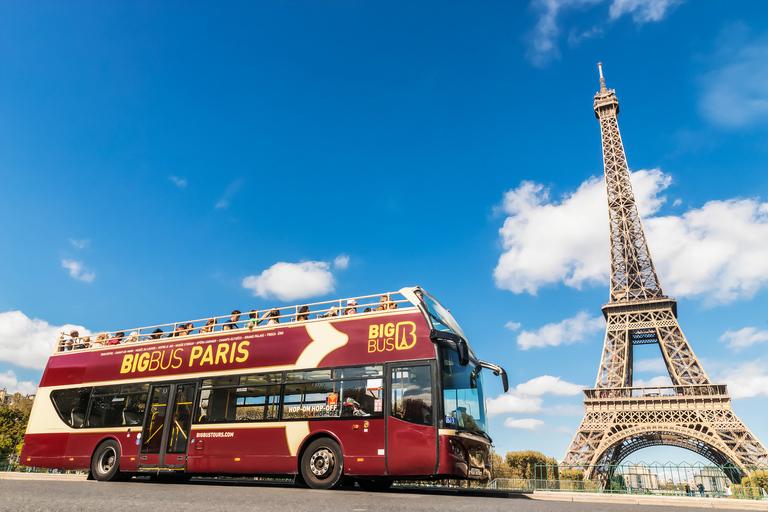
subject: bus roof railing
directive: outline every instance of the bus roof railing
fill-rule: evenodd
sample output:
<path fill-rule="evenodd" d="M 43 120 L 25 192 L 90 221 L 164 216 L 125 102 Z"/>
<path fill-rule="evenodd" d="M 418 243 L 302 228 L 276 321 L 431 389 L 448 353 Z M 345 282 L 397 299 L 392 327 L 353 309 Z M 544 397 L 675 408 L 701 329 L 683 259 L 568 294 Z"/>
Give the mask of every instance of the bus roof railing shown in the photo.
<path fill-rule="evenodd" d="M 325 301 L 241 312 L 237 321 L 231 320 L 235 315 L 231 314 L 135 328 L 73 336 L 69 333 L 61 332 L 54 349 L 54 353 L 85 350 L 107 346 L 138 342 L 157 341 L 162 339 L 175 340 L 180 337 L 188 336 L 209 335 L 215 332 L 224 332 L 228 330 L 259 329 L 276 325 L 300 322 L 326 321 L 340 316 L 398 309 L 399 304 L 410 308 L 412 303 L 399 292 L 389 292 L 378 294 L 368 295 Z M 236 327 L 224 328 L 232 324 Z"/>

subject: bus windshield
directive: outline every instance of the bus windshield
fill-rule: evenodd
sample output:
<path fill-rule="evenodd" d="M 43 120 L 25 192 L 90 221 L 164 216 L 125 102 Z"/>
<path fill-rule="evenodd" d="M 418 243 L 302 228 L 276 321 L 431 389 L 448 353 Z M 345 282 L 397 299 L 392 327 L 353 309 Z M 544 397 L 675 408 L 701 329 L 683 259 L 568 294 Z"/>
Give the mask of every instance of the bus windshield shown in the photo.
<path fill-rule="evenodd" d="M 467 366 L 460 366 L 457 353 L 452 347 L 444 346 L 440 348 L 442 364 L 441 373 L 443 385 L 443 395 L 446 427 L 470 432 L 479 435 L 487 437 L 487 424 L 481 368 L 470 361 Z"/>
<path fill-rule="evenodd" d="M 440 330 L 448 330 L 460 336 L 467 342 L 469 342 L 464 332 L 452 315 L 449 310 L 433 297 L 422 290 L 419 290 L 424 303 L 427 308 L 430 319 L 435 329 Z"/>

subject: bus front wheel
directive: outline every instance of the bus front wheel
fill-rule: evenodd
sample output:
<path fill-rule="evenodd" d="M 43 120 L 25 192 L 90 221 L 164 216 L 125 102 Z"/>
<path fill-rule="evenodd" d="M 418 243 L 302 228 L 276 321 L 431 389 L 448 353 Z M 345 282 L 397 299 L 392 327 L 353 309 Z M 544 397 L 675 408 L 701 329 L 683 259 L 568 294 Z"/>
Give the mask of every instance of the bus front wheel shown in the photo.
<path fill-rule="evenodd" d="M 91 464 L 91 473 L 97 481 L 115 481 L 119 479 L 121 475 L 119 471 L 120 449 L 118 443 L 113 440 L 107 440 L 98 447 L 94 454 Z"/>
<path fill-rule="evenodd" d="M 341 450 L 338 444 L 334 440 L 327 438 L 322 438 L 316 440 L 309 444 L 302 457 L 301 462 L 301 474 L 306 484 L 315 489 L 331 489 L 337 487 L 341 482 L 343 474 L 343 460 Z"/>

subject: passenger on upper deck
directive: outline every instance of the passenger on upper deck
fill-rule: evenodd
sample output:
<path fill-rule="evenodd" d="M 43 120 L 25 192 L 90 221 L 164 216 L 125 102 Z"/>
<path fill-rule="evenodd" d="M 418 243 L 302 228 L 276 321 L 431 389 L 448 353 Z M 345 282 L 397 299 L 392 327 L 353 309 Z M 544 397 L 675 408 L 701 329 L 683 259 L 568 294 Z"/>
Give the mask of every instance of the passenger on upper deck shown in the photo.
<path fill-rule="evenodd" d="M 382 295 L 380 302 L 380 306 L 375 310 L 378 311 L 397 309 L 397 303 L 391 300 L 389 295 Z"/>
<path fill-rule="evenodd" d="M 210 318 L 202 328 L 200 328 L 200 334 L 212 332 L 214 330 L 216 323 L 216 319 L 214 318 Z"/>
<path fill-rule="evenodd" d="M 125 337 L 125 333 L 121 331 L 116 333 L 114 338 L 110 339 L 107 345 L 116 345 L 121 344 L 124 337 Z"/>
<path fill-rule="evenodd" d="M 76 341 L 75 346 L 74 344 L 74 349 L 82 349 L 89 348 L 90 344 L 90 337 L 88 336 L 84 336 Z"/>
<path fill-rule="evenodd" d="M 330 310 L 322 314 L 317 316 L 317 318 L 323 318 L 334 317 L 339 315 L 340 307 L 337 305 L 335 305 L 330 308 Z"/>
<path fill-rule="evenodd" d="M 249 319 L 244 326 L 244 328 L 252 329 L 256 326 L 257 322 L 257 317 L 258 313 L 257 311 L 252 309 L 249 313 Z"/>
<path fill-rule="evenodd" d="M 229 322 L 225 322 L 222 326 L 221 331 L 237 329 L 241 327 L 236 323 L 239 321 L 241 313 L 238 309 L 232 310 L 231 319 Z"/>
<path fill-rule="evenodd" d="M 309 319 L 309 307 L 306 305 L 299 307 L 298 313 L 296 319 L 296 321 L 305 321 Z"/>
<path fill-rule="evenodd" d="M 135 330 L 129 334 L 129 336 L 125 339 L 124 343 L 130 343 L 137 342 L 139 338 L 138 334 Z"/>
<path fill-rule="evenodd" d="M 99 334 L 93 344 L 94 347 L 98 347 L 105 346 L 108 340 L 108 335 L 106 334 Z"/>
<path fill-rule="evenodd" d="M 266 325 L 274 325 L 279 324 L 279 319 L 280 313 L 277 308 L 272 308 L 261 317 L 261 319 L 256 323 L 259 324 L 266 320 Z"/>
<path fill-rule="evenodd" d="M 161 339 L 162 337 L 163 332 L 161 328 L 157 328 L 149 335 L 148 340 L 154 340 Z"/>
<path fill-rule="evenodd" d="M 357 308 L 358 304 L 356 300 L 352 299 L 348 300 L 347 301 L 347 307 L 344 312 L 343 314 L 345 315 L 349 315 L 356 314 L 357 312 Z"/>

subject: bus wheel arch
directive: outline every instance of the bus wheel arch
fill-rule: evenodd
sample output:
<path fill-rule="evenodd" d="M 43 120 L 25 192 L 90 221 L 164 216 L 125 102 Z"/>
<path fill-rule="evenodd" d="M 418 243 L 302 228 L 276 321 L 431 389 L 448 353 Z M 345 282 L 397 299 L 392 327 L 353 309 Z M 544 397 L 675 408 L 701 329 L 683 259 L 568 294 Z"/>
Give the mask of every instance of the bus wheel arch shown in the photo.
<path fill-rule="evenodd" d="M 111 437 L 103 440 L 96 446 L 91 458 L 91 470 L 90 474 L 96 481 L 115 481 L 120 480 L 123 474 L 119 471 L 121 450 L 120 443 L 115 439 Z"/>
<path fill-rule="evenodd" d="M 308 439 L 302 447 L 298 457 L 299 473 L 304 481 L 309 487 L 317 489 L 332 489 L 340 486 L 344 478 L 343 455 L 340 443 L 332 436 L 325 434 L 321 434 Z"/>

